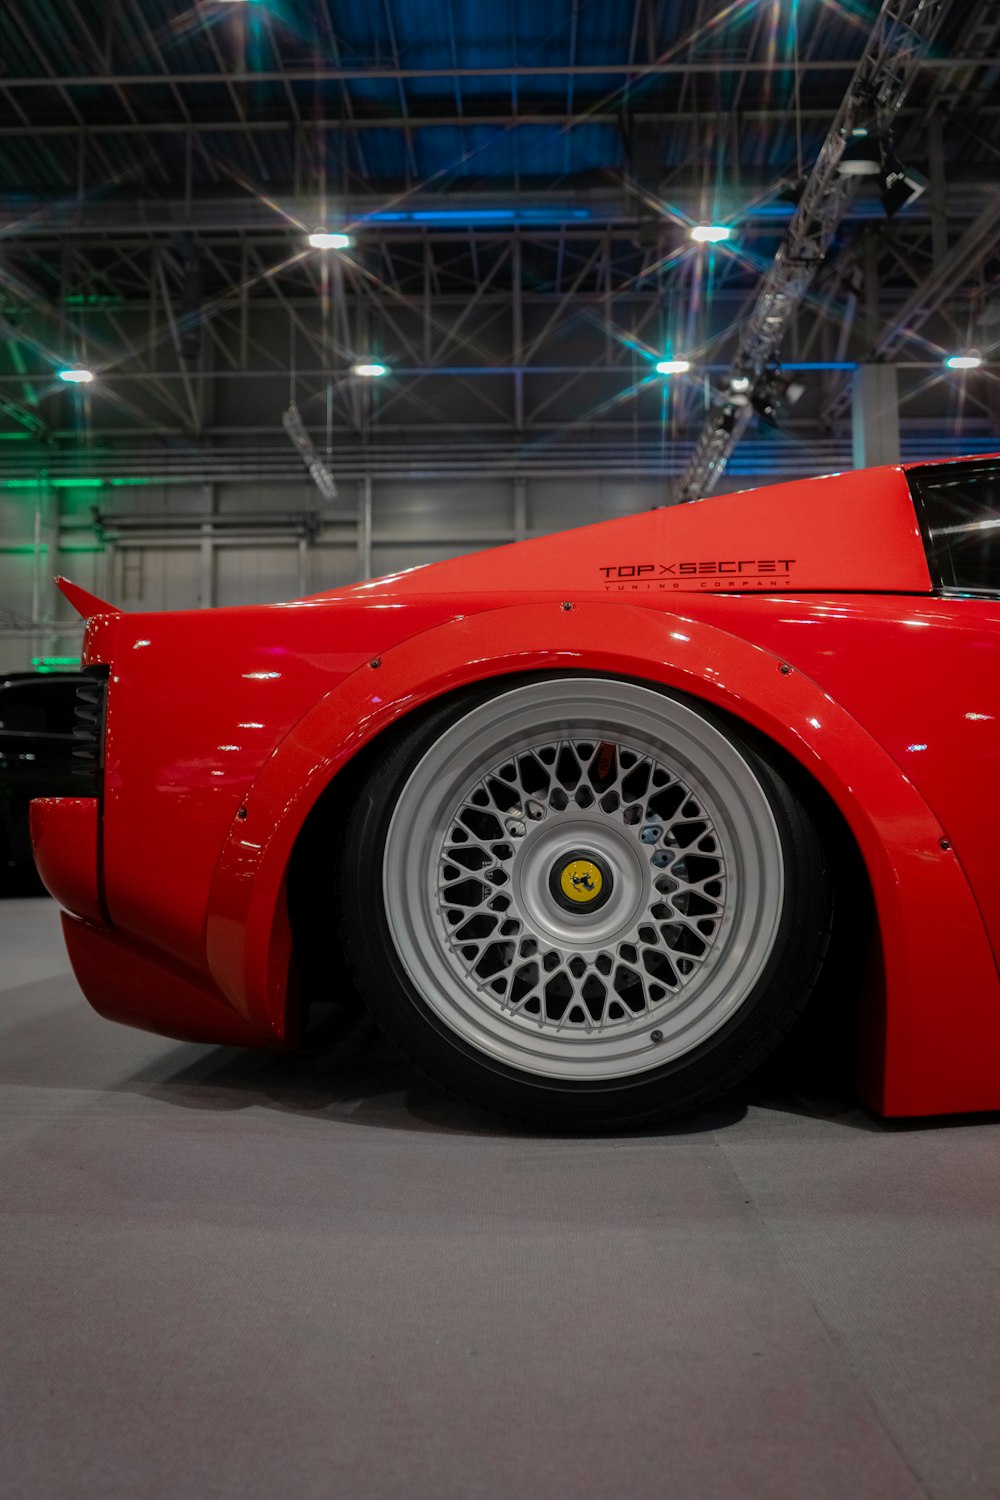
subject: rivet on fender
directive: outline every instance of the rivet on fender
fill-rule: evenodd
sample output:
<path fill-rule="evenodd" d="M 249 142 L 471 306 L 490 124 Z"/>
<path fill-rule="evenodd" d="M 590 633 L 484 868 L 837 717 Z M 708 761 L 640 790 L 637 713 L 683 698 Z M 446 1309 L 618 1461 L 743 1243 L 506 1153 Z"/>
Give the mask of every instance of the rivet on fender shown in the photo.
<path fill-rule="evenodd" d="M 376 657 L 370 660 L 369 665 L 371 669 L 378 669 L 381 665 L 381 657 Z"/>
<path fill-rule="evenodd" d="M 574 603 L 567 601 L 563 601 L 560 608 L 564 611 L 571 611 L 574 607 Z"/>
<path fill-rule="evenodd" d="M 247 818 L 247 810 L 245 806 L 242 806 L 238 808 L 236 815 L 237 819 L 244 820 Z"/>
<path fill-rule="evenodd" d="M 939 846 L 941 850 L 947 852 L 952 849 L 952 844 L 950 840 L 946 838 L 941 838 L 939 841 Z"/>
<path fill-rule="evenodd" d="M 791 665 L 783 661 L 779 666 L 779 672 L 783 675 L 787 675 L 791 673 L 792 669 Z"/>

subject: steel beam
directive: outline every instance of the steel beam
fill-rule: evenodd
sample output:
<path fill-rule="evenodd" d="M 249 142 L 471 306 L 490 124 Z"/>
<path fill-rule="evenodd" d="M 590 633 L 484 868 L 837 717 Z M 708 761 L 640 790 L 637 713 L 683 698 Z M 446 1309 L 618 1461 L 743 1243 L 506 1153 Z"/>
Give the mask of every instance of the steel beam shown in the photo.
<path fill-rule="evenodd" d="M 363 243 L 382 238 L 416 243 L 429 234 L 439 243 L 508 239 L 516 228 L 532 239 L 593 239 L 609 227 L 620 237 L 634 239 L 638 217 L 635 197 L 622 191 L 589 188 L 511 193 L 486 190 L 471 201 L 468 193 L 412 193 L 398 209 L 388 193 L 349 194 L 338 206 L 338 218 Z M 128 200 L 5 196 L 0 192 L 0 232 L 6 245 L 36 242 L 52 244 L 61 236 L 113 238 L 117 245 L 182 233 L 212 236 L 221 242 L 245 233 L 273 242 L 305 241 L 306 228 L 321 215 L 318 194 L 298 195 L 275 184 L 268 201 L 248 192 L 240 196 L 179 198 L 131 196 Z M 751 178 L 743 187 L 719 185 L 722 216 L 737 223 L 739 235 L 781 236 L 794 219 L 775 211 L 775 201 L 787 180 Z M 989 167 L 949 167 L 946 203 L 949 220 L 975 217 L 992 191 L 996 175 Z M 702 187 L 681 181 L 670 188 L 671 209 L 680 217 L 661 220 L 663 231 L 681 241 L 685 222 L 702 218 Z M 884 214 L 875 193 L 862 190 L 846 203 L 842 216 L 855 221 L 880 221 Z M 926 196 L 908 210 L 899 225 L 926 224 L 932 215 Z"/>
<path fill-rule="evenodd" d="M 72 74 L 45 76 L 4 76 L 2 87 L 7 90 L 68 89 L 103 87 L 160 88 L 169 85 L 216 85 L 227 89 L 231 84 L 357 82 L 442 79 L 487 78 L 507 79 L 625 76 L 634 81 L 645 77 L 730 76 L 735 72 L 759 75 L 788 74 L 788 61 L 782 58 L 746 61 L 721 58 L 712 60 L 670 59 L 638 64 L 627 60 L 610 60 L 594 64 L 508 65 L 468 67 L 437 66 L 428 68 L 377 65 L 362 67 L 290 67 L 258 70 L 232 69 L 180 72 L 109 72 L 102 74 Z M 991 65 L 982 56 L 924 57 L 921 66 L 936 72 L 975 70 Z M 853 73 L 865 56 L 860 59 L 806 58 L 799 63 L 804 72 Z"/>
<path fill-rule="evenodd" d="M 985 260 L 995 255 L 997 238 L 1000 233 L 1000 191 L 993 201 L 954 244 L 942 260 L 935 262 L 926 277 L 895 310 L 867 351 L 869 359 L 899 363 L 899 350 L 909 340 L 925 345 L 920 330 L 964 281 L 976 273 Z M 851 400 L 849 384 L 837 392 L 826 405 L 826 421 L 831 424 L 843 416 Z M 940 357 L 924 361 L 926 368 L 942 370 Z"/>
<path fill-rule="evenodd" d="M 22 120 L 17 123 L 0 123 L 0 139 L 49 139 L 110 136 L 195 137 L 202 134 L 315 135 L 344 133 L 351 135 L 377 130 L 397 129 L 407 123 L 411 130 L 456 126 L 535 127 L 567 128 L 579 124 L 621 126 L 621 111 L 581 107 L 571 115 L 562 110 L 524 110 L 516 116 L 496 110 L 456 113 L 426 110 L 414 112 L 412 107 L 406 121 L 400 114 L 353 115 L 342 118 L 306 117 L 296 121 L 285 117 L 217 120 L 194 120 L 185 109 L 182 119 L 89 120 L 85 123 Z M 787 124 L 788 109 L 750 106 L 724 110 L 696 108 L 687 111 L 646 109 L 630 111 L 630 120 L 637 124 L 656 123 L 671 129 L 691 127 L 701 131 L 748 123 Z M 799 113 L 803 121 L 829 121 L 830 107 L 803 105 Z M 922 106 L 902 108 L 898 117 L 922 125 L 927 115 Z M 1000 113 L 1000 105 L 985 103 L 976 110 L 976 119 L 995 119 Z M 7 86 L 0 78 L 0 92 Z"/>

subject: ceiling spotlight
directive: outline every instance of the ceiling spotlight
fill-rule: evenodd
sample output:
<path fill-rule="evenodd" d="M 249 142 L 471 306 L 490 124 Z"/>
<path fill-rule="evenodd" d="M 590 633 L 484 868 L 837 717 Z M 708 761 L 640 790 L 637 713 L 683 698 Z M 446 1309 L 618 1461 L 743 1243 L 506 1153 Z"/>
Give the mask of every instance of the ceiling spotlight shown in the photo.
<path fill-rule="evenodd" d="M 66 383 L 75 384 L 90 384 L 94 379 L 94 373 L 87 368 L 72 367 L 62 369 L 57 372 L 58 378 Z"/>
<path fill-rule="evenodd" d="M 887 146 L 883 154 L 881 198 L 885 214 L 890 217 L 915 201 L 927 190 L 927 179 L 915 169 L 904 166 Z"/>
<path fill-rule="evenodd" d="M 878 138 L 870 135 L 866 128 L 859 128 L 852 131 L 846 143 L 837 168 L 840 174 L 846 176 L 875 176 L 882 170 L 882 152 Z"/>
<path fill-rule="evenodd" d="M 663 375 L 687 373 L 691 369 L 690 361 L 683 359 L 674 359 L 672 360 L 662 360 L 656 363 L 655 367 L 656 373 Z"/>
<path fill-rule="evenodd" d="M 329 249 L 337 250 L 349 248 L 353 242 L 348 234 L 341 232 L 331 232 L 323 230 L 318 230 L 309 234 L 307 241 L 310 248 L 322 250 Z"/>
<path fill-rule="evenodd" d="M 950 369 L 961 370 L 979 369 L 983 363 L 982 356 L 975 352 L 965 354 L 948 356 L 944 361 L 945 366 Z"/>
<path fill-rule="evenodd" d="M 761 393 L 753 398 L 751 404 L 759 419 L 764 425 L 773 429 L 777 428 L 777 414 L 780 404 L 780 398 L 770 389 L 765 387 Z"/>
<path fill-rule="evenodd" d="M 719 243 L 729 239 L 732 232 L 730 227 L 722 225 L 694 225 L 689 232 L 691 240 L 700 243 Z"/>
<path fill-rule="evenodd" d="M 794 404 L 805 393 L 805 386 L 803 382 L 775 368 L 770 368 L 764 372 L 750 398 L 750 403 L 763 424 L 772 428 L 777 427 L 777 414 L 783 406 Z"/>
<path fill-rule="evenodd" d="M 388 367 L 381 363 L 375 362 L 361 362 L 354 364 L 351 368 L 351 372 L 355 377 L 370 378 L 379 378 L 385 376 L 388 372 Z"/>

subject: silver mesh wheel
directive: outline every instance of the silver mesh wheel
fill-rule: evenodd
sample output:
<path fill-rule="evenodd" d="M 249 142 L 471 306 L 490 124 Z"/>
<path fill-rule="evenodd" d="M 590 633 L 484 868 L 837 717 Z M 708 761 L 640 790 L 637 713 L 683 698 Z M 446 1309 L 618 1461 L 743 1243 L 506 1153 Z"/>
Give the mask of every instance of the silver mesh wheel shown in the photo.
<path fill-rule="evenodd" d="M 499 692 L 447 729 L 418 763 L 400 794 L 386 840 L 382 884 L 391 936 L 410 979 L 440 1022 L 489 1057 L 536 1075 L 593 1080 L 623 1078 L 659 1066 L 699 1046 L 731 1017 L 754 989 L 774 945 L 783 899 L 783 862 L 779 835 L 767 797 L 752 767 L 731 740 L 684 703 L 630 682 L 566 677 Z"/>

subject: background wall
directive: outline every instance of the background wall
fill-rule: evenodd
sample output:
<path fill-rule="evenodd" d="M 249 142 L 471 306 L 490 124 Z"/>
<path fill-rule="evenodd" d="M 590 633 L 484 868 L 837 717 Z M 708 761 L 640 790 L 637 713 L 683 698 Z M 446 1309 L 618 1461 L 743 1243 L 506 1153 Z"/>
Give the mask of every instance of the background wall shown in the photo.
<path fill-rule="evenodd" d="M 72 488 L 41 487 L 0 493 L 0 599 L 11 610 L 31 620 L 37 605 L 44 627 L 0 636 L 0 671 L 27 667 L 34 655 L 76 655 L 81 637 L 77 617 L 50 582 L 59 573 L 130 610 L 189 609 L 284 600 L 564 527 L 627 514 L 656 503 L 656 485 L 606 478 L 468 479 L 351 481 L 342 486 L 338 503 L 324 508 L 310 482 L 186 484 Z M 316 535 L 296 534 L 294 519 L 282 531 L 253 533 L 255 515 L 309 516 Z M 130 518 L 127 531 L 108 532 L 111 509 Z M 40 522 L 40 551 L 34 547 L 36 513 Z M 91 510 L 100 506 L 106 524 L 97 525 Z"/>

